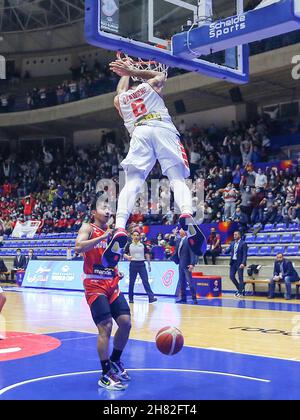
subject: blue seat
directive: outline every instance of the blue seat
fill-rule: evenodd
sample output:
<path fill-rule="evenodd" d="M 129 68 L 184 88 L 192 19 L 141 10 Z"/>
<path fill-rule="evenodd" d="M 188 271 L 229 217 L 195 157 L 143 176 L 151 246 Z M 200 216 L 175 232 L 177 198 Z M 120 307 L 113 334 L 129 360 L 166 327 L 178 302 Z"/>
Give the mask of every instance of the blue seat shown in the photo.
<path fill-rule="evenodd" d="M 296 223 L 291 223 L 289 226 L 288 230 L 291 231 L 298 231 L 299 229 L 299 225 Z"/>
<path fill-rule="evenodd" d="M 268 235 L 268 243 L 272 243 L 275 244 L 279 243 L 280 239 L 280 235 L 275 233 Z"/>
<path fill-rule="evenodd" d="M 45 255 L 46 251 L 45 249 L 40 249 L 39 252 L 40 255 L 43 256 Z"/>
<path fill-rule="evenodd" d="M 298 243 L 300 243 L 300 233 L 296 233 L 298 234 L 295 234 L 293 238 L 293 242 Z"/>
<path fill-rule="evenodd" d="M 260 244 L 267 243 L 268 239 L 268 235 L 266 234 L 258 234 L 255 240 L 255 244 L 256 243 Z"/>
<path fill-rule="evenodd" d="M 247 234 L 245 239 L 246 243 L 250 244 L 255 243 L 255 235 L 251 234 Z"/>
<path fill-rule="evenodd" d="M 256 245 L 255 247 L 249 247 L 248 252 L 248 256 L 257 256 L 259 253 L 259 249 Z"/>
<path fill-rule="evenodd" d="M 262 256 L 271 255 L 271 246 L 263 246 L 261 247 L 260 247 L 259 251 L 259 255 Z"/>
<path fill-rule="evenodd" d="M 266 224 L 264 228 L 264 232 L 270 232 L 274 230 L 274 225 L 272 224 Z"/>
<path fill-rule="evenodd" d="M 287 230 L 285 229 L 287 228 L 286 223 L 278 223 L 275 228 L 274 230 L 277 231 Z"/>
<path fill-rule="evenodd" d="M 293 237 L 292 233 L 285 233 L 281 235 L 280 239 L 280 243 L 291 243 L 293 238 Z"/>
<path fill-rule="evenodd" d="M 283 245 L 277 245 L 279 246 L 275 246 L 272 251 L 271 254 L 272 255 L 274 255 L 272 256 L 279 254 L 277 253 L 281 253 L 284 254 L 285 252 L 285 246 Z"/>
<path fill-rule="evenodd" d="M 293 256 L 298 255 L 299 251 L 299 246 L 293 245 L 292 246 L 288 246 L 286 250 L 285 254 L 289 256 Z"/>

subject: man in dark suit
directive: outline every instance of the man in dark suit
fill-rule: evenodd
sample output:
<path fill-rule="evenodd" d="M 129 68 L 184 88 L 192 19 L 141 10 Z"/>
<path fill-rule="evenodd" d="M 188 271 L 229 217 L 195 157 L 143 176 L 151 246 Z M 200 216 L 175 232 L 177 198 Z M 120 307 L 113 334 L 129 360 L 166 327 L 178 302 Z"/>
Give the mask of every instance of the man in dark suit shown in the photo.
<path fill-rule="evenodd" d="M 28 253 L 28 256 L 26 256 L 26 269 L 28 265 L 31 260 L 36 260 L 38 259 L 36 255 L 34 254 L 34 250 L 32 249 L 30 249 Z"/>
<path fill-rule="evenodd" d="M 11 278 L 12 282 L 14 280 L 15 272 L 18 270 L 25 270 L 26 268 L 26 258 L 25 256 L 21 254 L 21 249 L 17 249 L 16 254 L 16 256 L 13 263 L 13 267 L 11 271 Z"/>
<path fill-rule="evenodd" d="M 186 291 L 186 287 L 188 282 L 192 296 L 194 304 L 197 304 L 196 290 L 192 278 L 192 272 L 197 262 L 198 258 L 192 251 L 189 245 L 187 238 L 186 232 L 181 228 L 179 232 L 181 238 L 176 241 L 176 246 L 174 255 L 172 259 L 179 267 L 179 283 L 181 291 L 181 299 L 175 303 L 187 303 Z"/>
<path fill-rule="evenodd" d="M 246 243 L 241 238 L 241 233 L 237 230 L 234 234 L 234 239 L 226 253 L 230 253 L 231 258 L 230 259 L 230 278 L 237 290 L 235 294 L 236 297 L 239 297 L 245 294 L 244 289 L 244 270 L 246 266 L 247 262 L 247 256 L 248 248 Z M 236 279 L 236 273 L 238 275 L 239 283 Z"/>
<path fill-rule="evenodd" d="M 284 282 L 286 289 L 285 299 L 290 301 L 292 292 L 291 287 L 291 283 L 294 282 L 299 281 L 299 276 L 297 272 L 294 267 L 292 262 L 284 258 L 284 255 L 281 253 L 277 254 L 274 266 L 273 278 L 270 280 L 269 293 L 268 299 L 273 299 L 275 294 L 275 286 L 277 282 Z"/>

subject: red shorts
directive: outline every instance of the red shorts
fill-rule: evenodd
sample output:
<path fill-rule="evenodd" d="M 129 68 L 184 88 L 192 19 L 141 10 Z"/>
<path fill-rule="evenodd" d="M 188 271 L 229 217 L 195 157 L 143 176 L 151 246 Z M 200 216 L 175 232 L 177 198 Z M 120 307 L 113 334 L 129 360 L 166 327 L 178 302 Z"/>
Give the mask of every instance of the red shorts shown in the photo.
<path fill-rule="evenodd" d="M 85 295 L 87 302 L 90 307 L 95 301 L 99 295 L 105 295 L 108 299 L 110 305 L 118 298 L 120 294 L 120 290 L 118 284 L 120 279 L 119 275 L 110 280 L 104 279 L 85 279 L 83 283 L 85 291 Z"/>

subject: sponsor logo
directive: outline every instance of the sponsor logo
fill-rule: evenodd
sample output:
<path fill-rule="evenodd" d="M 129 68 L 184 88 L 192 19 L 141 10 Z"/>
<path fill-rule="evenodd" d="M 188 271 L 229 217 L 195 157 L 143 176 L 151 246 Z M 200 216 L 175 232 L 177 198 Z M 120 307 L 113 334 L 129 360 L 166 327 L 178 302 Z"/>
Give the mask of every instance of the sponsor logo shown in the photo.
<path fill-rule="evenodd" d="M 173 279 L 175 274 L 174 270 L 170 269 L 162 276 L 162 282 L 165 287 L 168 288 L 173 284 Z"/>
<path fill-rule="evenodd" d="M 41 274 L 48 273 L 52 270 L 49 268 L 43 267 L 39 267 L 37 271 L 36 270 L 36 274 Z"/>
<path fill-rule="evenodd" d="M 299 330 L 287 331 L 276 329 L 266 329 L 257 327 L 233 327 L 228 329 L 233 330 L 240 330 L 246 332 L 253 332 L 265 334 L 280 335 L 292 337 L 300 337 L 300 332 Z"/>
<path fill-rule="evenodd" d="M 212 40 L 213 38 L 217 39 L 222 36 L 228 35 L 233 33 L 236 32 L 246 29 L 246 18 L 245 13 L 241 15 L 233 16 L 233 17 L 212 23 L 209 27 L 209 36 Z"/>

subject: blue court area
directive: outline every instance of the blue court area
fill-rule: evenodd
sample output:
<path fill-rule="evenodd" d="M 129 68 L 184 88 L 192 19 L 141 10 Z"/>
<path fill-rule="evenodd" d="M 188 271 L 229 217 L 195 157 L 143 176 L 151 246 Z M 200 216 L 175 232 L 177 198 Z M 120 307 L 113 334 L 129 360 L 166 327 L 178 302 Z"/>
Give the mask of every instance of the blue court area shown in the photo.
<path fill-rule="evenodd" d="M 106 391 L 96 385 L 100 374 L 98 358 L 96 350 L 96 335 L 71 331 L 50 335 L 61 341 L 61 346 L 42 355 L 0 363 L 0 400 L 25 400 L 29 399 L 40 400 L 66 399 L 71 400 L 139 400 L 143 399 L 156 400 L 190 400 L 237 399 L 300 399 L 300 363 L 293 361 L 245 355 L 234 353 L 186 347 L 176 356 L 170 357 L 162 355 L 157 351 L 154 343 L 131 339 L 124 355 L 124 361 L 132 377 L 132 381 L 124 392 Z"/>

